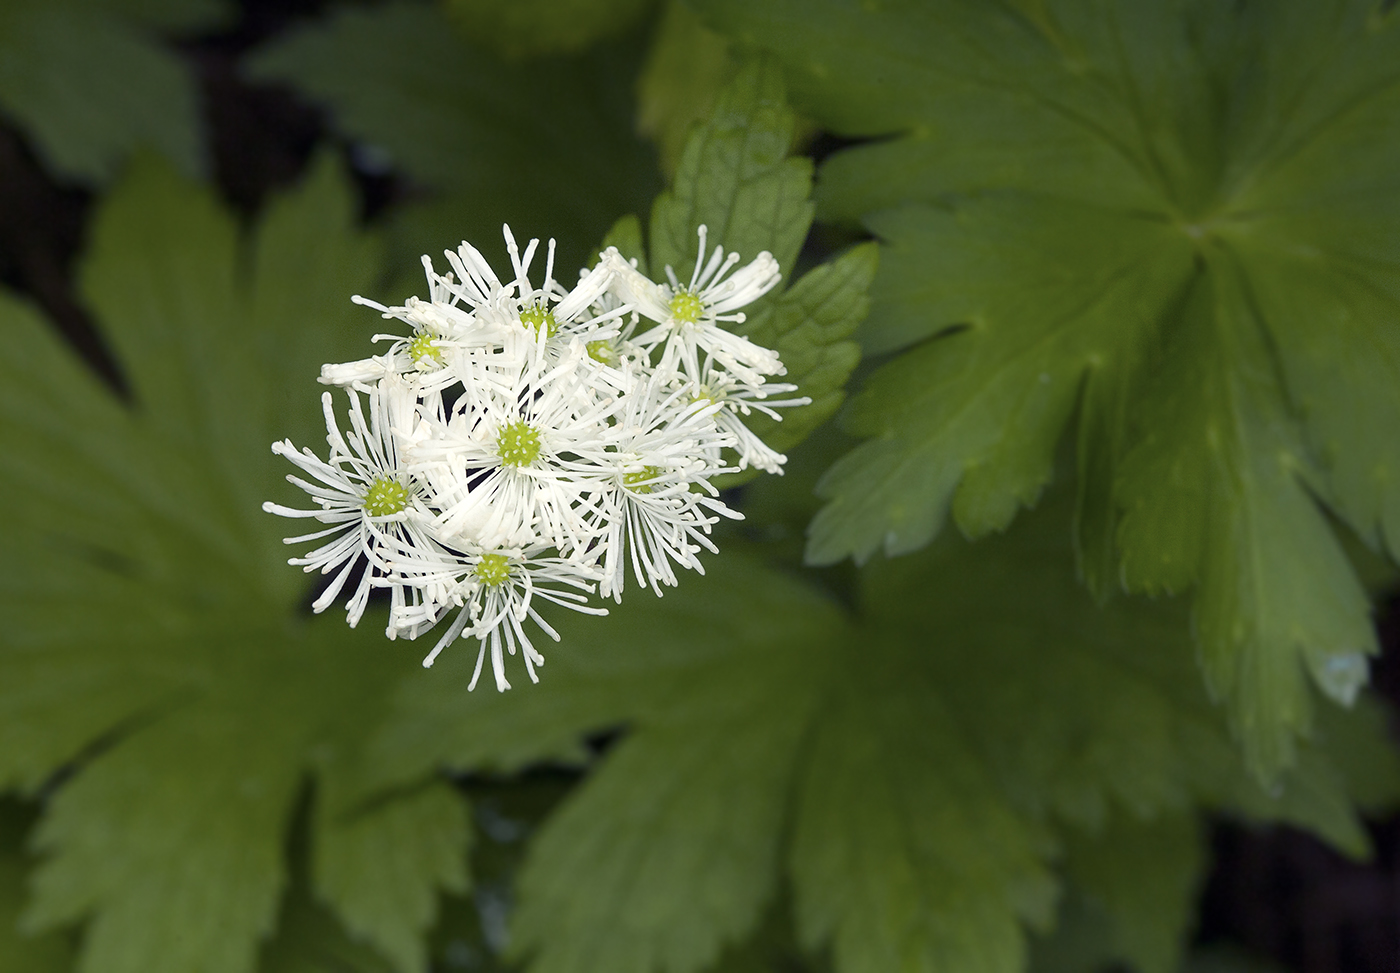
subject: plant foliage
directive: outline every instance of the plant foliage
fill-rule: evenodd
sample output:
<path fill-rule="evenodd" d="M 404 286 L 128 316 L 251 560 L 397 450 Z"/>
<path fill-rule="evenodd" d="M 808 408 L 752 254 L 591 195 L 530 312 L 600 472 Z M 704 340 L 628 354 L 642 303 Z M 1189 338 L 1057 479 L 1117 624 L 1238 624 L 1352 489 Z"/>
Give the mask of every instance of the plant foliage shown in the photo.
<path fill-rule="evenodd" d="M 249 79 L 287 84 L 324 108 L 363 169 L 387 157 L 410 190 L 386 215 L 401 296 L 417 251 L 497 238 L 499 224 L 559 239 L 564 266 L 601 238 L 649 271 L 689 278 L 699 224 L 728 251 L 775 254 L 785 277 L 738 328 L 778 351 L 808 404 L 757 431 L 792 456 L 785 477 L 725 484 L 747 521 L 715 528 L 722 553 L 660 600 L 640 592 L 606 619 L 548 616 L 563 637 L 534 687 L 466 694 L 475 654 L 450 649 L 426 672 L 420 646 L 384 640 L 373 606 L 358 631 L 308 612 L 315 581 L 287 568 L 282 526 L 259 507 L 292 496 L 270 441 L 319 441 L 318 366 L 354 358 L 381 322 L 347 298 L 385 290 L 382 233 L 359 225 L 347 178 L 328 157 L 245 224 L 201 185 L 188 88 L 147 32 L 206 29 L 221 7 L 196 0 L 67 0 L 0 13 L 0 54 L 73 23 L 71 90 L 34 56 L 0 57 L 0 103 L 61 173 L 95 181 L 127 169 L 96 202 L 77 289 L 132 391 L 126 398 L 101 383 L 25 299 L 0 294 L 0 614 L 0 969 L 40 973 L 409 973 L 442 967 L 558 973 L 755 973 L 789 967 L 849 973 L 1084 973 L 1120 963 L 1139 973 L 1252 969 L 1244 960 L 1184 956 L 1207 859 L 1204 814 L 1303 827 L 1353 858 L 1370 850 L 1360 814 L 1400 803 L 1400 763 L 1381 703 L 1360 690 L 1376 637 L 1342 535 L 1393 559 L 1400 541 L 1399 131 L 1400 13 L 1362 0 L 1221 4 L 1200 0 L 695 0 L 691 11 L 627 0 L 508 5 L 486 0 L 344 6 L 275 36 L 245 62 Z M 816 168 L 798 155 L 802 116 L 851 141 Z M 111 71 L 130 71 L 131 91 L 96 90 L 84 116 L 38 97 L 103 87 Z M 674 176 L 664 190 L 631 115 L 640 71 L 643 128 L 656 134 Z M 805 249 L 815 214 L 850 246 Z M 834 429 L 862 349 L 877 361 Z"/>
<path fill-rule="evenodd" d="M 23 304 L 6 297 L 0 316 L 7 349 L 0 386 L 0 495 L 13 520 L 0 573 L 0 603 L 9 622 L 0 667 L 0 783 L 36 794 L 77 763 L 48 799 L 34 841 L 43 854 L 25 924 L 42 929 L 87 918 L 81 966 L 86 973 L 246 971 L 272 925 L 286 877 L 283 848 L 293 813 L 314 774 L 312 875 L 317 895 L 405 970 L 417 968 L 437 888 L 464 888 L 465 811 L 455 791 L 426 781 L 366 811 L 338 802 L 340 766 L 386 688 L 417 666 L 384 650 L 379 632 L 344 633 L 343 622 L 300 618 L 301 583 L 285 566 L 276 528 L 258 508 L 278 474 L 267 444 L 282 431 L 311 439 L 318 417 L 301 390 L 323 362 L 360 336 L 346 297 L 377 270 L 377 241 L 352 228 L 346 191 L 333 166 L 322 165 L 302 189 L 278 202 L 248 240 L 207 192 L 183 183 L 157 163 L 134 170 L 103 206 L 83 268 L 83 289 L 131 381 L 135 403 L 123 403 L 101 385 Z"/>
<path fill-rule="evenodd" d="M 1389 134 L 1400 97 L 1400 14 L 1370 0 L 1270 4 L 1107 0 L 858 4 L 707 0 L 701 6 L 718 26 L 775 50 L 789 68 L 801 106 L 843 136 L 891 136 L 838 153 L 822 168 L 822 211 L 832 219 L 862 219 L 886 244 L 884 268 L 864 342 L 870 352 L 904 351 L 872 376 L 846 425 L 869 440 L 835 465 L 819 487 L 828 504 L 813 522 L 808 555 L 816 563 L 918 550 L 939 531 L 947 512 L 970 537 L 1001 529 L 1050 481 L 1057 443 L 1073 419 L 1080 477 L 1076 540 L 1083 575 L 1094 591 L 1194 592 L 1202 662 L 1212 691 L 1225 698 L 1253 763 L 1265 776 L 1290 763 L 1293 737 L 1308 730 L 1311 708 L 1304 670 L 1334 699 L 1351 699 L 1376 648 L 1367 601 L 1328 522 L 1328 511 L 1393 558 L 1400 538 L 1400 384 L 1399 145 Z"/>
<path fill-rule="evenodd" d="M 521 237 L 554 236 L 560 240 L 560 266 L 584 263 L 585 252 L 620 213 L 636 211 L 659 189 L 652 153 L 632 132 L 630 80 L 637 60 L 636 45 L 619 42 L 569 58 L 511 62 L 456 35 L 443 12 L 423 4 L 400 2 L 374 7 L 349 7 L 281 37 L 252 56 L 247 70 L 254 79 L 291 83 L 308 96 L 331 107 L 337 128 L 386 155 L 396 166 L 438 193 L 429 203 L 410 207 L 396 222 L 403 267 L 411 270 L 405 293 L 419 287 L 416 259 L 421 252 L 436 253 L 463 240 L 498 240 L 501 224 L 508 222 Z"/>
<path fill-rule="evenodd" d="M 204 170 L 204 154 L 197 96 L 188 68 L 150 33 L 153 29 L 186 31 L 214 26 L 228 15 L 223 0 L 14 0 L 0 8 L 0 108 L 29 132 L 47 163 L 62 177 L 89 182 L 107 181 L 133 152 L 142 148 L 158 150 L 184 173 L 193 177 Z"/>

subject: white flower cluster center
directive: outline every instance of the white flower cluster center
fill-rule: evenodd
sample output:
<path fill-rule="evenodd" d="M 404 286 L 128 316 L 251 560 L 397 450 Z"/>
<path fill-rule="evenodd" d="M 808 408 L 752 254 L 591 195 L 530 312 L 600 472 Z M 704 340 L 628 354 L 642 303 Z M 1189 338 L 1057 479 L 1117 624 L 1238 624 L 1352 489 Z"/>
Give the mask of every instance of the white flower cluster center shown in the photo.
<path fill-rule="evenodd" d="M 489 652 L 498 689 L 508 689 L 503 656 L 520 651 L 532 682 L 543 659 L 523 628 L 527 618 L 556 641 L 560 636 L 536 610 L 539 599 L 592 615 L 607 612 L 588 603 L 593 593 L 621 601 L 627 569 L 656 592 L 677 582 L 676 568 L 703 571 L 697 554 L 715 549 L 709 534 L 719 517 L 740 518 L 720 500 L 711 477 L 751 466 L 779 474 L 786 458 L 766 446 L 742 420 L 755 411 L 780 419 L 777 408 L 805 404 L 806 398 L 771 399 L 797 389 L 768 379 L 785 373 L 778 354 L 724 328 L 781 279 L 777 263 L 767 251 L 735 270 L 740 257 L 717 246 L 708 256 L 703 225 L 694 273 L 684 286 L 668 266 L 666 283 L 655 283 L 610 247 L 570 291 L 553 279 L 554 243 L 550 240 L 543 284 L 535 288 L 528 275 L 539 242 L 532 239 L 522 255 L 508 227 L 503 231 L 515 276 L 502 282 L 479 251 L 466 243 L 445 254 L 451 270 L 440 275 L 424 256 L 430 298 L 391 308 L 355 297 L 408 329 L 375 338 L 389 344 L 383 355 L 322 368 L 321 382 L 344 388 L 350 405 L 345 433 L 335 419 L 331 392 L 322 395 L 330 452 L 326 460 L 285 440 L 272 446 L 300 469 L 287 478 L 311 496 L 312 510 L 265 503 L 265 511 L 327 525 L 286 543 L 323 542 L 292 564 L 333 576 L 313 606 L 318 613 L 332 604 L 358 571 L 346 608 L 349 625 L 357 624 L 375 587 L 391 591 L 388 636 L 414 638 L 451 618 L 424 666 L 460 636 L 479 640 L 473 688 Z"/>

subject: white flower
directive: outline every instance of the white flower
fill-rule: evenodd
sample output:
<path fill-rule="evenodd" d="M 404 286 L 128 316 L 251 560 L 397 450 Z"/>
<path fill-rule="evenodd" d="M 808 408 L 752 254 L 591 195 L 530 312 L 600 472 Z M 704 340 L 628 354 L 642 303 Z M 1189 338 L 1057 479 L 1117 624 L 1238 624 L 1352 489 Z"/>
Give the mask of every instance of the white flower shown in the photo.
<path fill-rule="evenodd" d="M 528 618 L 556 642 L 560 635 L 537 612 L 533 602 L 538 598 L 585 614 L 606 615 L 608 610 L 587 605 L 586 593 L 593 591 L 598 572 L 595 567 L 567 558 L 546 556 L 550 545 L 536 544 L 523 549 L 507 550 L 466 549 L 434 563 L 419 560 L 412 565 L 413 574 L 401 580 L 424 589 L 426 601 L 438 607 L 432 615 L 433 623 L 458 609 L 454 619 L 422 664 L 429 668 L 445 648 L 464 635 L 477 638 L 480 643 L 477 662 L 468 689 L 474 689 L 489 649 L 498 692 L 511 688 L 504 669 L 504 654 L 514 655 L 518 644 L 531 682 L 538 682 L 536 668 L 545 661 L 526 634 L 522 623 Z"/>
<path fill-rule="evenodd" d="M 620 298 L 658 326 L 632 339 L 640 346 L 650 348 L 662 343 L 676 344 L 680 361 L 692 381 L 699 381 L 699 354 L 703 351 L 740 377 L 755 384 L 763 381 L 765 376 L 785 373 L 778 354 L 720 326 L 720 322 L 742 323 L 746 316 L 738 310 L 765 295 L 782 277 L 773 255 L 764 250 L 746 266 L 728 274 L 741 258 L 735 253 L 726 254 L 718 245 L 706 263 L 707 228 L 698 227 L 699 247 L 695 268 L 688 285 L 682 286 L 670 265 L 665 268 L 670 285 L 651 282 L 613 248 L 605 252 L 602 260 L 614 273 L 613 288 Z"/>
<path fill-rule="evenodd" d="M 503 284 L 482 254 L 464 240 L 457 252 L 445 254 L 461 282 L 447 280 L 444 285 L 462 301 L 477 309 L 478 314 L 507 328 L 506 351 L 515 351 L 522 342 L 526 353 L 541 333 L 547 340 L 544 346 L 547 356 L 558 359 L 575 337 L 585 342 L 606 339 L 618 333 L 618 319 L 631 308 L 613 307 L 594 312 L 591 308 L 606 291 L 612 276 L 611 268 L 601 265 L 582 273 L 573 290 L 565 289 L 554 277 L 555 240 L 548 240 L 545 278 L 538 289 L 530 281 L 530 269 L 540 241 L 532 238 L 522 254 L 508 224 L 502 230 L 515 278 Z"/>
<path fill-rule="evenodd" d="M 615 404 L 612 395 L 597 395 L 596 383 L 589 382 L 596 368 L 577 341 L 563 362 L 554 365 L 540 353 L 517 365 L 513 374 L 498 374 L 485 365 L 470 382 L 476 392 L 463 398 L 445 420 L 423 418 L 406 445 L 411 468 L 431 485 L 438 537 L 450 545 L 473 545 L 488 549 L 524 546 L 537 537 L 547 538 L 564 553 L 586 550 L 594 534 L 580 510 L 587 502 L 588 481 L 561 461 L 566 455 L 588 450 L 607 428 L 607 419 Z M 537 345 L 544 345 L 545 335 L 536 335 Z"/>
<path fill-rule="evenodd" d="M 323 393 L 322 401 L 330 448 L 329 461 L 323 461 L 307 448 L 299 453 L 289 439 L 272 445 L 273 452 L 286 457 L 311 477 L 311 481 L 291 474 L 286 479 L 305 490 L 320 509 L 300 510 L 269 502 L 262 504 L 265 511 L 292 518 L 310 518 L 332 525 L 322 530 L 284 539 L 289 544 L 331 538 L 307 556 L 290 559 L 288 563 L 326 574 L 339 568 L 336 577 L 311 606 L 319 614 L 336 599 L 362 555 L 366 559 L 357 585 L 347 604 L 347 621 L 353 628 L 363 614 L 372 584 L 386 572 L 380 551 L 429 546 L 430 542 L 418 522 L 429 516 L 414 479 L 400 467 L 392 425 L 396 415 L 412 407 L 404 389 L 387 383 L 369 393 L 370 415 L 367 423 L 357 391 L 349 390 L 351 432 L 343 437 L 334 418 L 331 393 Z"/>
<path fill-rule="evenodd" d="M 783 421 L 776 409 L 809 405 L 812 399 L 805 397 L 771 400 L 767 397 L 796 391 L 798 386 L 788 383 L 751 384 L 742 380 L 707 361 L 703 367 L 701 383 L 691 387 L 697 399 L 721 406 L 713 418 L 718 427 L 733 437 L 733 445 L 739 455 L 739 470 L 752 466 L 769 473 L 782 475 L 786 457 L 771 448 L 752 432 L 740 417 L 759 412 L 776 421 Z"/>
<path fill-rule="evenodd" d="M 766 382 L 784 371 L 778 355 L 723 327 L 744 321 L 741 309 L 767 292 L 781 277 L 771 255 L 764 252 L 743 268 L 719 246 L 707 258 L 705 227 L 699 228 L 699 255 L 688 285 L 666 267 L 670 285 L 653 283 L 611 249 L 568 290 L 554 279 L 555 242 L 550 241 L 540 286 L 529 279 L 539 239 L 520 249 L 507 225 L 502 229 L 513 275 L 503 282 L 479 250 L 467 243 L 445 254 L 450 269 L 441 275 L 423 258 L 429 297 L 390 307 L 356 296 L 354 300 L 406 325 L 406 333 L 375 336 L 390 343 L 383 355 L 322 367 L 321 382 L 344 386 L 351 403 L 349 433 L 342 435 L 333 415 L 331 393 L 322 396 L 331 454 L 324 460 L 283 440 L 272 447 L 306 473 L 288 477 L 311 496 L 316 509 L 299 510 L 267 502 L 265 511 L 328 525 L 287 542 L 321 541 L 321 546 L 290 563 L 335 576 L 312 607 L 324 611 L 359 573 L 347 602 L 347 621 L 357 624 L 375 587 L 391 590 L 387 636 L 412 639 L 448 622 L 424 666 L 463 635 L 479 640 L 473 688 L 489 654 L 498 690 L 509 688 L 504 659 L 519 649 L 532 682 L 543 659 L 525 632 L 528 619 L 556 641 L 560 636 L 536 610 L 539 599 L 587 614 L 607 614 L 587 603 L 592 592 L 621 601 L 629 563 L 637 582 L 657 593 L 677 582 L 678 568 L 703 572 L 699 552 L 716 550 L 710 531 L 721 518 L 742 519 L 721 501 L 711 478 L 751 465 L 779 473 L 785 458 L 765 445 L 742 421 L 756 411 L 778 419 L 777 408 L 807 403 L 801 398 L 776 399 L 796 386 Z"/>
<path fill-rule="evenodd" d="M 351 301 L 378 310 L 385 319 L 396 319 L 410 325 L 410 335 L 378 334 L 372 340 L 391 342 L 388 352 L 354 362 L 323 365 L 320 378 L 321 383 L 342 386 L 371 383 L 386 375 L 438 372 L 459 354 L 478 348 L 498 346 L 506 339 L 508 331 L 498 323 L 481 317 L 457 305 L 459 299 L 450 275 L 441 277 L 435 273 L 429 259 L 425 255 L 423 264 L 429 289 L 427 302 L 411 296 L 403 306 L 387 306 L 355 294 Z"/>
<path fill-rule="evenodd" d="M 673 388 L 668 376 L 653 372 L 649 378 L 639 376 L 637 364 L 629 361 L 621 372 L 622 384 L 628 386 L 612 424 L 590 449 L 579 449 L 573 467 L 592 479 L 601 502 L 584 515 L 597 521 L 602 570 L 600 595 L 622 601 L 628 551 L 638 583 L 650 586 L 659 597 L 661 584 L 673 586 L 678 582 L 671 564 L 704 573 L 697 556 L 700 549 L 717 550 L 707 536 L 718 515 L 741 520 L 742 516 L 718 500 L 708 478 L 728 470 L 719 462 L 723 447 L 735 445 L 735 439 L 713 421 L 723 406 L 696 400 L 687 387 Z"/>

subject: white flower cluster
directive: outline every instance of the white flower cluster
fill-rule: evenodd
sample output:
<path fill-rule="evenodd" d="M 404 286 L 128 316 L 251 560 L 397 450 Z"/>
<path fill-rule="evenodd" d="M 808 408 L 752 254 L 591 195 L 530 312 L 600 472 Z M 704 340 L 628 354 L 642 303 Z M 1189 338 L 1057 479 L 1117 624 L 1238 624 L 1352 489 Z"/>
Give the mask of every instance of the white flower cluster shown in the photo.
<path fill-rule="evenodd" d="M 316 504 L 308 511 L 266 502 L 265 511 L 326 525 L 286 543 L 324 542 L 293 565 L 335 576 L 312 607 L 322 612 L 349 586 L 347 621 L 356 625 L 374 587 L 392 592 L 387 636 L 414 638 L 452 616 L 425 665 L 459 636 L 480 641 L 473 689 L 489 648 L 497 688 L 508 689 L 503 656 L 519 647 L 532 682 L 543 659 L 522 627 L 527 617 L 557 641 L 559 636 L 536 610 L 536 598 L 593 615 L 607 610 L 587 604 L 591 592 L 621 601 L 628 562 L 640 585 L 676 585 L 676 568 L 703 570 L 697 553 L 716 550 L 708 535 L 719 517 L 740 518 L 719 499 L 710 477 L 750 466 L 779 474 L 785 459 L 748 430 L 741 416 L 807 403 L 805 398 L 771 399 L 797 387 L 767 380 L 785 372 L 777 354 L 724 328 L 781 279 L 777 263 L 767 251 L 736 270 L 740 257 L 717 246 L 708 256 L 703 225 L 695 269 L 686 285 L 667 267 L 667 283 L 655 283 L 610 247 L 570 291 L 553 279 L 554 242 L 549 243 L 543 283 L 536 288 L 528 278 L 538 240 L 521 253 L 507 226 L 503 232 L 515 276 L 503 282 L 471 244 L 445 254 L 451 271 L 439 275 L 424 256 L 430 298 L 391 308 L 354 297 L 408 327 L 406 333 L 375 336 L 388 350 L 367 360 L 323 366 L 321 382 L 346 389 L 350 430 L 342 433 L 333 413 L 331 392 L 322 395 L 330 452 L 326 461 L 286 440 L 272 445 L 305 475 L 288 475 Z"/>

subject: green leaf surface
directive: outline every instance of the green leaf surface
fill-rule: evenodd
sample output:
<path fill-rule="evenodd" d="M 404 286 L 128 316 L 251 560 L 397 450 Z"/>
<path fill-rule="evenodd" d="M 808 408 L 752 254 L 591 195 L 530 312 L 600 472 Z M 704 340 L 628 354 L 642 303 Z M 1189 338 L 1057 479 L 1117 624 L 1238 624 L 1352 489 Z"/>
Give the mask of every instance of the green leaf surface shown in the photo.
<path fill-rule="evenodd" d="M 1010 971 L 1024 968 L 1026 947 L 1017 919 L 1044 919 L 1055 891 L 1038 853 L 1038 834 L 1011 809 L 941 706 L 932 685 L 919 685 L 896 656 L 857 670 L 842 697 L 827 706 L 817 727 L 806 764 L 791 850 L 799 934 L 810 950 L 831 943 L 836 968 L 844 973 L 872 973 L 883 970 Z"/>
<path fill-rule="evenodd" d="M 812 585 L 768 566 L 734 538 L 708 571 L 662 599 L 638 598 L 604 619 L 559 620 L 563 640 L 532 692 L 475 697 L 464 711 L 460 692 L 476 659 L 470 652 L 444 654 L 439 680 L 406 685 L 384 730 L 368 747 L 360 785 L 366 793 L 386 792 L 439 766 L 456 771 L 506 770 L 537 761 L 588 761 L 581 737 L 628 730 L 532 842 L 520 889 L 514 947 L 541 971 L 699 970 L 757 927 L 781 882 L 791 882 L 798 935 L 807 950 L 831 949 L 837 969 L 1021 970 L 1025 959 L 1023 925 L 1042 928 L 1052 916 L 1054 850 L 1067 833 L 1126 827 L 1144 815 L 1180 816 L 1200 803 L 1259 820 L 1286 820 L 1314 829 L 1350 853 L 1365 854 L 1366 838 L 1350 805 L 1360 764 L 1387 795 L 1400 786 L 1400 771 L 1373 712 L 1327 711 L 1326 727 L 1271 793 L 1252 780 L 1195 671 L 1185 614 L 1178 606 L 1122 599 L 1101 610 L 1079 584 L 1061 531 L 1073 498 L 1066 491 L 1006 536 L 974 545 L 947 539 L 922 554 L 869 566 L 858 609 L 840 608 Z M 1120 905 L 1129 955 L 1161 956 L 1167 934 L 1144 919 L 1134 898 Z"/>
<path fill-rule="evenodd" d="M 835 414 L 845 400 L 845 384 L 860 358 L 859 346 L 849 338 L 865 317 L 869 306 L 868 293 L 878 262 L 878 249 L 874 243 L 864 243 L 809 271 L 781 294 L 772 306 L 744 327 L 745 335 L 759 344 L 778 351 L 787 370 L 781 380 L 798 385 L 796 394 L 811 397 L 811 404 L 784 411 L 781 422 L 761 414 L 752 415 L 746 424 L 770 446 L 780 451 L 794 447 Z"/>
<path fill-rule="evenodd" d="M 413 658 L 388 653 L 373 624 L 349 633 L 339 618 L 302 618 L 303 583 L 285 566 L 284 525 L 259 511 L 260 500 L 289 491 L 267 444 L 287 433 L 310 445 L 320 438 L 313 379 L 321 361 L 345 359 L 377 326 L 346 299 L 372 282 L 378 267 L 378 241 L 354 228 L 353 206 L 342 176 L 326 162 L 244 235 L 232 214 L 158 164 L 139 165 L 99 209 L 80 273 L 84 296 L 129 378 L 135 402 L 129 408 L 101 384 L 32 312 L 9 297 L 0 302 L 0 325 L 10 352 L 0 364 L 0 500 L 14 519 L 0 562 L 0 606 L 10 619 L 0 651 L 0 787 L 48 793 L 34 841 L 42 855 L 25 924 L 34 930 L 85 922 L 79 968 L 86 973 L 247 973 L 273 927 L 286 881 L 285 838 L 309 775 L 319 776 L 324 801 L 343 791 L 337 769 L 375 721 L 392 686 L 421 671 Z M 318 889 L 349 926 L 409 970 L 439 887 L 461 888 L 465 819 L 459 802 L 419 782 L 357 817 L 333 802 L 318 817 Z M 375 897 L 392 889 L 397 908 L 365 918 Z M 402 858 L 383 860 L 391 841 Z"/>
<path fill-rule="evenodd" d="M 698 671 L 673 712 L 660 717 L 643 733 L 620 744 L 591 776 L 585 788 L 553 817 L 530 849 L 530 864 L 522 874 L 514 930 L 521 949 L 538 953 L 531 970 L 553 973 L 593 970 L 640 973 L 656 970 L 692 970 L 712 964 L 721 947 L 746 938 L 774 891 L 781 827 L 797 748 L 817 701 L 809 686 L 791 686 L 790 668 L 802 661 L 792 653 L 773 652 L 756 661 L 740 694 L 722 672 Z"/>
<path fill-rule="evenodd" d="M 0 109 L 29 133 L 46 163 L 62 178 L 91 183 L 108 181 L 134 152 L 146 148 L 160 153 L 189 177 L 200 174 L 206 165 L 197 95 L 188 67 L 151 32 L 152 28 L 206 29 L 223 19 L 227 7 L 215 1 L 184 4 L 83 0 L 43 3 L 26 0 L 0 10 Z"/>
<path fill-rule="evenodd" d="M 722 91 L 707 120 L 690 135 L 670 188 L 655 199 L 650 220 L 650 264 L 656 274 L 669 265 L 685 283 L 696 265 L 698 225 L 707 225 L 710 242 L 740 254 L 744 262 L 754 259 L 762 250 L 772 253 L 785 274 L 790 275 L 813 218 L 814 206 L 810 199 L 812 166 L 810 160 L 791 156 L 795 118 L 787 103 L 781 68 L 772 60 L 756 60 L 745 66 L 733 82 Z"/>
<path fill-rule="evenodd" d="M 814 563 L 908 552 L 929 543 L 949 515 L 970 537 L 1002 529 L 1049 482 L 1056 448 L 1076 417 L 1081 499 L 1075 520 L 1082 574 L 1094 591 L 1194 591 L 1202 658 L 1211 689 L 1226 700 L 1255 770 L 1268 777 L 1290 762 L 1294 740 L 1309 730 L 1304 671 L 1328 694 L 1345 702 L 1365 678 L 1364 656 L 1375 651 L 1366 600 L 1318 503 L 1394 558 L 1400 510 L 1400 315 L 1400 147 L 1393 122 L 1400 96 L 1400 15 L 1366 0 L 1228 6 L 1170 0 L 1058 0 L 1020 5 L 951 0 L 871 5 L 848 0 L 705 0 L 698 6 L 713 27 L 775 53 L 788 70 L 795 103 L 839 136 L 879 138 L 835 153 L 822 167 L 819 200 L 825 218 L 865 222 L 885 246 L 863 340 L 868 352 L 905 352 L 875 374 L 851 410 L 849 430 L 868 439 L 834 467 L 819 487 L 828 504 L 812 524 L 809 556 Z"/>
<path fill-rule="evenodd" d="M 23 842 L 33 816 L 20 806 L 8 801 L 0 804 L 0 973 L 68 973 L 72 968 L 73 948 L 67 937 L 61 934 L 27 935 L 19 929 L 19 920 L 24 901 L 26 880 L 32 863 L 23 850 Z"/>
<path fill-rule="evenodd" d="M 480 44 L 494 46 L 510 56 L 534 56 L 582 51 L 602 39 L 627 31 L 654 6 L 654 0 L 444 0 L 447 16 L 467 38 Z"/>
<path fill-rule="evenodd" d="M 656 28 L 648 55 L 638 79 L 638 130 L 656 142 L 663 170 L 670 176 L 674 175 L 692 127 L 707 118 L 723 86 L 733 78 L 737 65 L 726 38 L 706 28 L 692 9 L 680 0 L 668 0 Z"/>
<path fill-rule="evenodd" d="M 511 63 L 458 37 L 441 11 L 429 5 L 403 2 L 368 8 L 347 8 L 281 36 L 251 56 L 246 69 L 255 80 L 288 84 L 329 109 L 338 130 L 386 155 L 391 163 L 436 192 L 436 199 L 406 208 L 394 223 L 396 245 L 409 267 L 420 253 L 436 254 L 466 238 L 488 255 L 501 251 L 501 223 L 509 223 L 518 239 L 557 237 L 559 266 L 583 265 L 589 248 L 622 212 L 641 212 L 660 185 L 652 151 L 633 132 L 631 84 L 639 57 L 636 44 L 625 40 L 601 46 L 581 56 Z"/>
<path fill-rule="evenodd" d="M 401 970 L 423 970 L 426 959 L 425 935 L 437 914 L 437 890 L 459 894 L 468 892 L 467 856 L 472 833 L 467 808 L 460 794 L 446 783 L 435 782 L 418 792 L 363 808 L 348 808 L 335 812 L 331 795 L 319 802 L 320 824 L 316 831 L 313 858 L 314 884 L 326 901 L 330 902 L 351 932 L 371 942 Z"/>
<path fill-rule="evenodd" d="M 776 380 L 798 385 L 792 397 L 809 396 L 811 404 L 784 410 L 782 422 L 756 412 L 745 421 L 767 444 L 780 451 L 794 446 L 834 414 L 844 400 L 846 380 L 860 359 L 859 347 L 849 338 L 868 312 L 868 293 L 878 257 L 874 245 L 859 245 L 790 283 L 813 217 L 810 160 L 790 157 L 795 119 L 787 104 L 782 73 L 773 60 L 755 59 L 744 65 L 720 93 L 709 118 L 690 133 L 671 187 L 653 205 L 649 229 L 650 267 L 658 275 L 669 267 L 683 283 L 689 281 L 698 257 L 698 226 L 707 226 L 709 247 L 719 245 L 749 261 L 765 250 L 775 256 L 786 279 L 744 311 L 748 318 L 736 330 L 780 354 L 788 373 Z M 718 480 L 721 486 L 735 486 L 756 476 L 752 470 Z"/>
<path fill-rule="evenodd" d="M 258 973 L 395 973 L 396 968 L 369 947 L 351 940 L 342 925 L 331 912 L 312 898 L 304 886 L 295 883 L 287 896 L 279 918 L 277 934 L 261 951 L 257 967 Z"/>
<path fill-rule="evenodd" d="M 1206 864 L 1200 826 L 1193 815 L 1171 814 L 1146 822 L 1120 818 L 1098 835 L 1075 835 L 1068 845 L 1066 875 L 1102 912 L 1113 958 L 1127 961 L 1141 973 L 1175 973 L 1180 969 L 1184 944 L 1188 941 L 1196 905 L 1196 893 Z"/>

